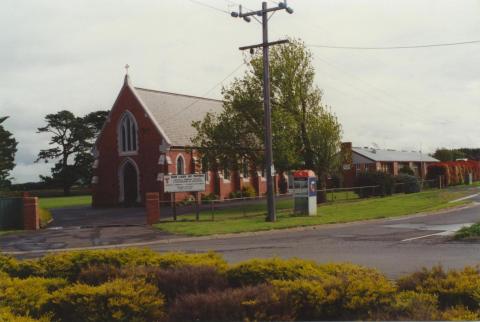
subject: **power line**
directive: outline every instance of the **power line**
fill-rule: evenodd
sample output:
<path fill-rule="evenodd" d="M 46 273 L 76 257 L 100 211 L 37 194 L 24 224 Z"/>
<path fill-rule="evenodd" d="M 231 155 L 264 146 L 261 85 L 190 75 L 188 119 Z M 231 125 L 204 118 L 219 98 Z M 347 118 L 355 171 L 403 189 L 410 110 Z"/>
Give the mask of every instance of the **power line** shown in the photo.
<path fill-rule="evenodd" d="M 418 108 L 413 110 L 410 108 L 410 104 L 405 104 L 400 101 L 395 97 L 384 90 L 367 82 L 361 78 L 337 66 L 323 58 L 317 57 L 316 58 L 330 66 L 335 69 L 349 76 L 348 80 L 342 81 L 337 74 L 334 78 L 357 90 L 366 94 L 365 96 L 383 103 L 384 105 L 381 107 L 387 108 L 393 112 L 397 114 L 402 117 L 406 114 L 401 112 L 407 110 L 410 116 L 415 115 L 417 119 L 421 120 L 425 122 L 431 122 L 432 120 L 420 116 L 417 112 Z M 353 77 L 369 86 L 373 89 L 379 93 L 372 92 L 360 87 L 354 83 L 349 79 Z M 391 101 L 389 102 L 383 97 L 377 94 L 382 93 L 386 96 L 390 97 Z M 402 110 L 390 106 L 394 104 Z"/>
<path fill-rule="evenodd" d="M 234 70 L 204 93 L 200 95 L 202 98 L 199 98 L 182 108 L 177 112 L 169 117 L 168 116 L 168 121 L 175 119 L 178 116 L 186 111 L 191 107 L 200 101 L 204 97 L 208 96 L 209 94 L 219 86 L 226 80 L 236 73 L 244 64 L 245 66 L 245 62 L 242 62 L 241 64 L 237 66 Z"/>
<path fill-rule="evenodd" d="M 442 47 L 453 46 L 464 45 L 475 44 L 480 43 L 480 40 L 474 40 L 470 41 L 457 42 L 445 43 L 423 44 L 417 45 L 395 46 L 375 46 L 371 47 L 343 46 L 337 46 L 317 44 L 307 44 L 308 47 L 321 48 L 336 49 L 359 50 L 386 50 L 409 49 L 423 48 L 436 47 Z"/>
<path fill-rule="evenodd" d="M 191 2 L 199 5 L 208 8 L 224 13 L 230 14 L 231 13 L 227 11 L 216 7 L 205 3 L 197 0 L 188 0 Z"/>

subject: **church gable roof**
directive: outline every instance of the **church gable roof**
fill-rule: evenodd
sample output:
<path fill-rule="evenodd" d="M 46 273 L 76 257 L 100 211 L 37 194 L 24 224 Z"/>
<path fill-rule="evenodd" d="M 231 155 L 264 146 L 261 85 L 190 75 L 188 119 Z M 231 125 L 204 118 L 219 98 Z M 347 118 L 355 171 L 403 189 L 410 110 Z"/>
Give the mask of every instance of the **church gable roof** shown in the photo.
<path fill-rule="evenodd" d="M 212 112 L 217 113 L 222 111 L 223 105 L 222 101 L 217 100 L 153 90 L 135 87 L 134 90 L 144 106 L 148 111 L 152 118 L 165 134 L 170 144 L 174 146 L 188 146 L 192 145 L 191 140 L 196 134 L 196 130 L 192 127 L 192 122 L 202 120 L 208 112 Z"/>

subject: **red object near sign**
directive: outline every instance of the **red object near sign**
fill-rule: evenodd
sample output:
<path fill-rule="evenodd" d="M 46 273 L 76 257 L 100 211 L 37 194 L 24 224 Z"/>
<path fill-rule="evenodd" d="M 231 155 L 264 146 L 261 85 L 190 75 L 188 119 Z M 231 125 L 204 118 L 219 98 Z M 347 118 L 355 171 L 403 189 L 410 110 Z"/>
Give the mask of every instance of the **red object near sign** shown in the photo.
<path fill-rule="evenodd" d="M 315 173 L 311 170 L 298 170 L 294 172 L 293 173 L 293 177 L 315 177 Z"/>

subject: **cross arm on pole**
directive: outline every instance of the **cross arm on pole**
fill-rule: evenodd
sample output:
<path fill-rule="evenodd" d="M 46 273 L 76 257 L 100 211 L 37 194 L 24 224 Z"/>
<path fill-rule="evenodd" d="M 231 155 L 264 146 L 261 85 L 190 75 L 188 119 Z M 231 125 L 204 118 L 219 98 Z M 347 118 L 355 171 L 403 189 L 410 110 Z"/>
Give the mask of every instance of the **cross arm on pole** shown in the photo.
<path fill-rule="evenodd" d="M 239 16 L 241 18 L 249 16 L 262 16 L 263 13 L 273 12 L 278 10 L 282 10 L 285 8 L 281 7 L 273 7 L 263 10 L 253 11 L 245 13 L 239 13 L 238 17 Z"/>
<path fill-rule="evenodd" d="M 280 40 L 271 42 L 256 44 L 257 45 L 252 45 L 239 47 L 239 50 L 245 50 L 259 48 L 267 47 L 280 44 L 290 43 L 291 42 L 287 39 L 283 40 Z"/>

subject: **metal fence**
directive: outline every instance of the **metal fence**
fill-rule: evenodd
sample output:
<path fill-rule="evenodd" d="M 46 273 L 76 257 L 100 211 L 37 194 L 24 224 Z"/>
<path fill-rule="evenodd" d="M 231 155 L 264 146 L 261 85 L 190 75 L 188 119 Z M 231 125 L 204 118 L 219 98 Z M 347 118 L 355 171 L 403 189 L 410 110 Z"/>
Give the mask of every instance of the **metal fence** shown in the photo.
<path fill-rule="evenodd" d="M 22 198 L 0 198 L 0 230 L 17 229 L 21 229 L 23 226 L 23 218 L 22 214 L 23 210 L 23 202 Z"/>
<path fill-rule="evenodd" d="M 267 210 L 266 201 L 266 197 L 263 196 L 257 197 L 243 197 L 223 199 L 204 199 L 199 203 L 193 199 L 174 202 L 172 201 L 161 201 L 161 214 L 162 220 L 197 221 L 197 220 L 208 221 L 218 221 L 236 219 L 241 219 L 251 217 L 259 217 L 266 216 Z M 325 192 L 325 203 L 341 202 L 349 202 L 363 198 L 382 195 L 382 187 L 377 186 L 367 186 L 344 188 L 335 188 L 319 190 L 317 192 Z M 294 207 L 294 196 L 290 193 L 276 195 L 276 209 L 277 213 L 291 213 Z M 420 186 L 420 190 L 424 190 L 438 188 L 438 180 L 424 180 L 419 182 Z M 394 185 L 392 193 L 405 193 L 405 183 L 398 183 Z"/>

